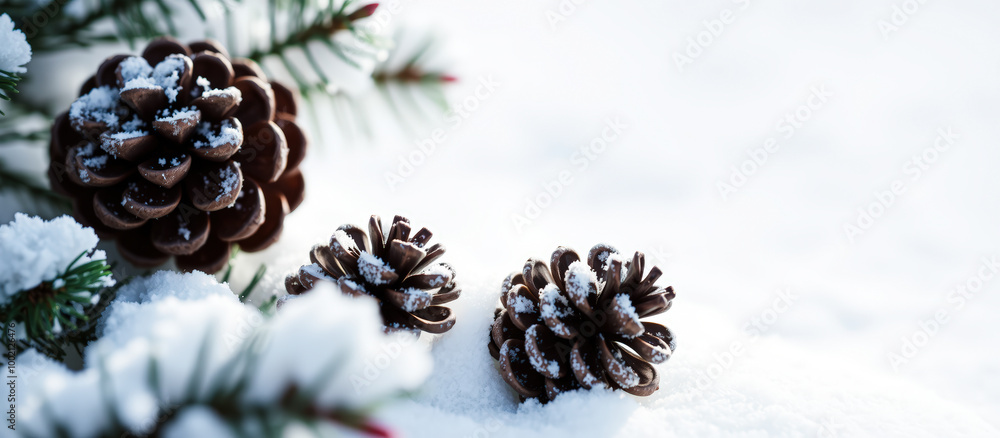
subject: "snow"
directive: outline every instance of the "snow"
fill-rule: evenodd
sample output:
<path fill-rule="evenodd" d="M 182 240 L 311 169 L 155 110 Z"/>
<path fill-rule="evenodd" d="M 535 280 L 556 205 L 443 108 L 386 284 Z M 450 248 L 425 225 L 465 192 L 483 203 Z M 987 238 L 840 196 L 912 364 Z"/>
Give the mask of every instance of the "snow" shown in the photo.
<path fill-rule="evenodd" d="M 201 119 L 201 111 L 193 107 L 186 107 L 172 110 L 165 109 L 157 116 L 156 121 L 167 122 L 172 126 L 174 135 L 179 135 L 182 127 L 180 123 L 182 121 L 186 121 L 190 123 L 195 123 Z"/>
<path fill-rule="evenodd" d="M 15 25 L 9 15 L 5 13 L 0 16 L 0 69 L 12 73 L 25 73 L 27 70 L 24 65 L 30 62 L 32 55 L 31 46 L 27 43 L 25 34 L 20 30 L 14 29 Z"/>
<path fill-rule="evenodd" d="M 624 316 L 626 317 L 635 323 L 641 325 L 640 318 L 631 302 L 629 295 L 624 293 L 619 293 L 615 298 L 619 309 L 624 310 Z"/>
<path fill-rule="evenodd" d="M 138 79 L 148 79 L 154 70 L 143 57 L 133 56 L 123 60 L 119 65 L 119 72 L 123 81 L 127 84 L 132 81 Z M 145 88 L 150 88 L 156 84 L 150 83 L 150 87 L 142 87 Z M 126 85 L 125 89 L 131 88 L 127 85 Z"/>
<path fill-rule="evenodd" d="M 617 262 L 621 266 L 619 278 L 622 282 L 626 277 L 628 269 L 627 268 L 627 264 L 631 259 L 626 257 L 619 253 L 610 253 L 605 256 L 603 262 L 605 271 L 609 271 L 611 266 L 613 262 Z"/>
<path fill-rule="evenodd" d="M 569 265 L 565 275 L 566 292 L 574 301 L 585 299 L 590 295 L 598 293 L 593 286 L 598 284 L 596 273 L 590 267 L 587 263 L 581 260 L 574 262 Z"/>
<path fill-rule="evenodd" d="M 226 165 L 218 176 L 218 182 L 220 189 L 220 194 L 216 196 L 215 201 L 217 202 L 237 189 L 240 183 L 242 177 L 241 173 Z M 205 184 L 209 183 L 207 180 Z M 232 201 L 235 202 L 236 198 Z"/>
<path fill-rule="evenodd" d="M 363 250 L 358 260 L 358 269 L 367 282 L 376 285 L 384 284 L 387 282 L 382 276 L 384 272 L 395 272 L 392 268 L 387 265 L 378 257 Z"/>
<path fill-rule="evenodd" d="M 213 124 L 210 122 L 200 122 L 197 129 L 198 134 L 207 141 L 195 140 L 193 143 L 196 148 L 217 147 L 228 144 L 236 144 L 241 145 L 243 141 L 243 135 L 242 130 L 238 128 L 228 120 L 223 120 L 219 125 L 219 129 L 217 132 L 213 130 Z"/>
<path fill-rule="evenodd" d="M 110 128 L 118 127 L 119 121 L 119 109 L 120 107 L 118 90 L 110 86 L 103 86 L 92 89 L 89 93 L 78 98 L 70 107 L 69 115 L 71 119 L 82 120 L 91 120 L 103 122 Z"/>
<path fill-rule="evenodd" d="M 512 295 L 507 298 L 510 302 L 509 307 L 518 313 L 530 313 L 536 310 L 536 306 L 534 302 L 530 299 L 522 295 Z"/>
<path fill-rule="evenodd" d="M 164 89 L 170 103 L 174 103 L 182 87 L 178 83 L 181 73 L 187 68 L 186 61 L 188 57 L 182 54 L 171 54 L 153 68 L 151 79 L 158 86 Z"/>
<path fill-rule="evenodd" d="M 207 89 L 202 93 L 202 97 L 206 98 L 219 96 L 224 97 L 231 97 L 235 99 L 236 103 L 242 102 L 242 93 L 238 88 L 234 87 L 230 87 L 223 89 Z"/>
<path fill-rule="evenodd" d="M 82 253 L 87 252 L 76 264 L 83 264 L 93 260 L 107 259 L 104 251 L 94 249 L 98 242 L 98 237 L 91 228 L 82 226 L 69 216 L 63 216 L 47 221 L 40 218 L 17 213 L 13 221 L 0 227 L 0 270 L 0 306 L 5 305 L 18 293 L 32 288 L 46 281 L 51 281 L 68 268 L 70 264 Z"/>
<path fill-rule="evenodd" d="M 115 299 L 112 303 L 112 309 L 119 303 L 133 303 L 138 304 L 156 302 L 169 297 L 190 301 L 199 300 L 211 296 L 218 296 L 225 297 L 233 295 L 230 289 L 224 284 L 219 284 L 214 277 L 198 271 L 184 274 L 170 271 L 159 271 L 149 276 L 136 278 L 119 289 Z M 235 300 L 236 296 L 230 297 Z"/>
<path fill-rule="evenodd" d="M 552 360 L 544 360 L 531 353 L 532 348 L 532 344 L 526 343 L 526 350 L 528 350 L 528 357 L 531 364 L 536 370 L 545 369 L 551 375 L 558 375 L 561 367 L 558 361 Z M 537 336 L 538 325 L 533 325 L 526 330 L 525 334 L 532 337 Z"/>
<path fill-rule="evenodd" d="M 212 410 L 203 406 L 195 406 L 182 409 L 177 415 L 175 420 L 165 427 L 163 434 L 163 438 L 185 438 L 199 436 L 208 436 L 222 438 L 236 438 L 231 428 Z"/>
<path fill-rule="evenodd" d="M 425 290 L 414 288 L 406 288 L 400 291 L 405 294 L 406 298 L 403 304 L 403 309 L 408 312 L 412 312 L 427 307 L 432 299 L 431 294 Z"/>
<path fill-rule="evenodd" d="M 430 357 L 412 336 L 386 336 L 382 331 L 377 306 L 373 300 L 354 300 L 332 290 L 331 284 L 323 283 L 317 291 L 285 303 L 275 317 L 265 318 L 254 308 L 240 304 L 231 291 L 206 275 L 162 272 L 127 285 L 124 295 L 116 299 L 105 313 L 103 337 L 86 348 L 86 368 L 72 373 L 53 365 L 37 366 L 35 375 L 25 381 L 18 426 L 46 436 L 57 423 L 82 436 L 91 436 L 105 427 L 108 416 L 102 397 L 106 389 L 113 413 L 135 432 L 148 431 L 158 420 L 163 407 L 180 410 L 165 430 L 180 437 L 194 428 L 202 434 L 219 426 L 218 419 L 188 400 L 205 400 L 211 388 L 221 383 L 245 378 L 249 385 L 237 401 L 242 406 L 274 406 L 284 395 L 289 384 L 315 391 L 314 406 L 321 409 L 367 408 L 388 396 L 417 388 L 430 372 Z M 249 347 L 257 361 L 255 367 L 247 368 L 241 362 Z M 19 355 L 19 362 L 32 363 L 32 352 Z M 199 366 L 198 384 L 187 392 Z M 150 360 L 156 362 L 156 375 L 151 374 Z M 104 384 L 97 378 L 104 373 Z M 41 409 L 43 398 L 48 408 Z"/>
<path fill-rule="evenodd" d="M 326 272 L 320 265 L 313 263 L 302 267 L 302 270 L 313 277 L 316 278 L 333 282 L 336 282 L 337 280 L 329 276 Z M 352 286 L 357 286 L 355 283 L 351 283 Z"/>

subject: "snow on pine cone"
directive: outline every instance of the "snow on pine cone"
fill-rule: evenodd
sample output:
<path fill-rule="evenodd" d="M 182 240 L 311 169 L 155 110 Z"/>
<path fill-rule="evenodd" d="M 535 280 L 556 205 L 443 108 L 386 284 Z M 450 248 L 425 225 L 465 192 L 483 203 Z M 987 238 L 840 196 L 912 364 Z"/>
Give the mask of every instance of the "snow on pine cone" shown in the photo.
<path fill-rule="evenodd" d="M 233 244 L 249 252 L 261 250 L 275 242 L 281 234 L 284 217 L 302 202 L 305 184 L 298 167 L 305 154 L 306 140 L 296 121 L 295 93 L 276 82 L 269 82 L 260 67 L 249 59 L 231 59 L 223 46 L 211 40 L 184 45 L 168 37 L 152 41 L 140 56 L 118 55 L 106 59 L 84 86 L 69 111 L 58 116 L 52 128 L 49 177 L 54 189 L 73 199 L 75 217 L 103 237 L 116 239 L 120 253 L 137 267 L 159 266 L 173 256 L 179 269 L 216 272 L 227 263 Z"/>
<path fill-rule="evenodd" d="M 560 247 L 553 253 L 549 267 L 541 260 L 529 259 L 521 272 L 509 275 L 502 286 L 501 307 L 496 310 L 496 318 L 490 334 L 489 351 L 499 363 L 502 377 L 522 397 L 550 401 L 562 392 L 579 388 L 607 387 L 618 388 L 637 396 L 648 396 L 659 388 L 659 376 L 651 363 L 665 363 L 675 348 L 673 336 L 667 326 L 639 319 L 663 313 L 670 308 L 675 295 L 671 287 L 662 288 L 654 284 L 662 273 L 655 265 L 643 279 L 645 256 L 637 251 L 629 262 L 612 247 L 600 244 L 592 248 L 585 262 L 571 249 Z"/>
<path fill-rule="evenodd" d="M 355 225 L 344 225 L 338 228 L 328 244 L 315 246 L 310 253 L 311 265 L 302 266 L 298 272 L 286 278 L 285 285 L 289 294 L 298 295 L 312 289 L 317 280 L 334 282 L 343 293 L 353 296 L 371 296 L 378 301 L 384 326 L 387 331 L 402 331 L 438 333 L 446 332 L 454 326 L 455 316 L 450 308 L 440 305 L 456 300 L 461 292 L 455 281 L 455 272 L 449 264 L 434 262 L 444 254 L 445 248 L 440 244 L 426 246 L 432 234 L 426 227 L 413 232 L 408 219 L 396 215 L 388 232 L 384 235 L 380 218 L 374 214 L 369 220 L 369 234 Z"/>

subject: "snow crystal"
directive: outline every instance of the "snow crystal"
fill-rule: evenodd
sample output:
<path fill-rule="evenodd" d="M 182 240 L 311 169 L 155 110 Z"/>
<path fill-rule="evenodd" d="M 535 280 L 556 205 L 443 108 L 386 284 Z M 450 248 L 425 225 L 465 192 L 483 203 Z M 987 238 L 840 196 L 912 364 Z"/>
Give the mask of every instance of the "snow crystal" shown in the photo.
<path fill-rule="evenodd" d="M 196 140 L 193 143 L 196 148 L 217 147 L 229 144 L 242 144 L 243 138 L 242 130 L 238 128 L 228 120 L 225 120 L 220 123 L 218 132 L 213 131 L 211 122 L 202 122 L 198 125 L 197 132 L 201 136 L 208 141 Z"/>
<path fill-rule="evenodd" d="M 341 251 L 347 251 L 351 248 L 357 247 L 354 241 L 343 229 L 338 229 L 334 231 L 333 239 L 332 237 L 331 242 L 331 246 L 334 250 Z M 348 245 L 345 248 L 344 245 Z"/>
<path fill-rule="evenodd" d="M 126 131 L 144 131 L 146 126 L 144 121 L 137 116 L 139 115 L 133 115 L 132 119 L 126 122 L 121 125 L 121 130 Z"/>
<path fill-rule="evenodd" d="M 174 103 L 182 87 L 178 83 L 181 73 L 187 68 L 186 61 L 188 57 L 182 54 L 171 54 L 153 68 L 152 78 L 156 85 L 164 89 L 170 103 Z"/>
<path fill-rule="evenodd" d="M 20 30 L 15 30 L 13 21 L 9 15 L 5 13 L 0 16 L 0 70 L 16 73 L 24 73 L 28 70 L 22 66 L 30 62 L 32 54 L 30 45 L 27 43 L 25 34 Z"/>
<path fill-rule="evenodd" d="M 216 96 L 225 97 L 230 97 L 234 98 L 237 104 L 242 102 L 242 93 L 238 88 L 234 87 L 230 87 L 223 89 L 207 89 L 202 93 L 202 97 L 208 98 Z"/>
<path fill-rule="evenodd" d="M 215 201 L 217 202 L 221 201 L 222 197 L 229 194 L 238 187 L 240 183 L 241 173 L 234 170 L 232 167 L 226 166 L 219 175 L 220 180 L 219 185 L 221 189 L 220 194 L 216 196 Z M 208 184 L 207 177 L 205 183 Z"/>
<path fill-rule="evenodd" d="M 559 362 L 555 360 L 545 360 L 540 357 L 530 343 L 526 343 L 526 349 L 528 352 L 529 363 L 537 370 L 545 369 L 550 375 L 558 375 L 561 368 Z M 527 336 L 534 337 L 537 339 L 537 325 L 533 325 L 525 332 Z"/>
<path fill-rule="evenodd" d="M 431 277 L 428 282 L 429 287 L 432 289 L 444 287 L 453 282 L 454 272 L 446 265 L 442 263 L 433 264 L 423 269 L 419 274 L 424 275 L 438 276 L 436 277 Z"/>
<path fill-rule="evenodd" d="M 624 316 L 628 318 L 636 324 L 641 325 L 640 319 L 632 303 L 628 294 L 620 293 L 615 298 L 618 308 L 624 312 Z"/>
<path fill-rule="evenodd" d="M 558 287 L 552 283 L 548 283 L 540 292 L 540 298 L 541 308 L 540 312 L 543 318 L 560 318 L 570 315 L 570 310 L 568 309 L 569 303 L 567 298 L 563 295 Z"/>
<path fill-rule="evenodd" d="M 93 250 L 99 239 L 91 228 L 84 227 L 68 216 L 63 216 L 47 221 L 18 212 L 11 223 L 0 226 L 0 269 L 0 305 L 6 304 L 18 293 L 54 279 L 68 267 L 71 262 L 82 253 L 87 252 L 76 264 L 83 264 L 93 260 L 106 260 L 105 251 Z"/>
<path fill-rule="evenodd" d="M 621 267 L 620 272 L 620 280 L 624 280 L 626 278 L 628 270 L 626 263 L 628 261 L 619 253 L 609 253 L 605 259 L 603 265 L 606 271 L 610 270 L 612 263 L 616 261 L 620 263 Z"/>
<path fill-rule="evenodd" d="M 201 112 L 194 107 L 186 107 L 174 110 L 165 109 L 156 117 L 156 121 L 170 123 L 173 129 L 173 135 L 179 135 L 182 125 L 178 122 L 187 121 L 200 120 Z"/>
<path fill-rule="evenodd" d="M 431 300 L 431 294 L 425 290 L 414 288 L 407 288 L 401 291 L 406 295 L 406 299 L 402 308 L 408 312 L 412 312 L 426 306 Z"/>
<path fill-rule="evenodd" d="M 117 153 L 119 149 L 126 140 L 137 138 L 149 135 L 149 132 L 144 130 L 139 130 L 135 131 L 122 131 L 106 134 L 100 147 L 112 156 L 117 157 Z"/>
<path fill-rule="evenodd" d="M 178 230 L 178 235 L 182 237 L 185 241 L 189 241 L 190 239 L 191 231 L 186 227 L 187 223 L 183 225 L 178 227 L 177 232 Z"/>
<path fill-rule="evenodd" d="M 577 300 L 583 299 L 597 292 L 592 285 L 597 285 L 597 277 L 595 272 L 584 261 L 576 261 L 569 265 L 564 279 L 566 287 L 567 294 Z"/>
<path fill-rule="evenodd" d="M 358 261 L 358 268 L 363 277 L 370 283 L 377 285 L 385 284 L 386 280 L 382 276 L 383 272 L 395 272 L 392 268 L 388 266 L 378 257 L 368 252 L 362 251 Z"/>
<path fill-rule="evenodd" d="M 119 71 L 123 80 L 126 84 L 126 89 L 128 89 L 128 82 L 138 79 L 144 79 L 148 80 L 153 71 L 153 69 L 143 57 L 132 56 L 123 60 L 119 65 Z M 151 87 L 141 87 L 144 88 L 151 88 L 156 84 L 150 81 Z"/>
<path fill-rule="evenodd" d="M 212 89 L 211 85 L 209 80 L 201 76 L 198 76 L 195 82 L 198 86 L 207 91 Z"/>
<path fill-rule="evenodd" d="M 91 120 L 105 123 L 109 127 L 116 127 L 119 123 L 119 113 L 120 104 L 118 91 L 110 86 L 101 86 L 93 89 L 87 94 L 80 97 L 71 104 L 69 115 L 71 119 L 80 120 Z"/>
<path fill-rule="evenodd" d="M 328 275 L 324 269 L 319 265 L 314 263 L 312 264 L 303 266 L 301 269 L 306 273 L 312 277 L 333 282 L 337 280 Z"/>
<path fill-rule="evenodd" d="M 142 89 L 156 89 L 160 87 L 150 78 L 148 77 L 137 77 L 127 80 L 121 90 Z"/>
<path fill-rule="evenodd" d="M 514 310 L 518 314 L 535 312 L 536 308 L 535 303 L 530 299 L 524 296 L 520 295 L 512 295 L 508 298 L 509 302 L 507 306 Z"/>
<path fill-rule="evenodd" d="M 93 169 L 100 169 L 104 167 L 107 163 L 109 156 L 107 155 L 102 155 L 96 157 L 84 158 L 82 161 L 84 165 L 88 168 Z"/>

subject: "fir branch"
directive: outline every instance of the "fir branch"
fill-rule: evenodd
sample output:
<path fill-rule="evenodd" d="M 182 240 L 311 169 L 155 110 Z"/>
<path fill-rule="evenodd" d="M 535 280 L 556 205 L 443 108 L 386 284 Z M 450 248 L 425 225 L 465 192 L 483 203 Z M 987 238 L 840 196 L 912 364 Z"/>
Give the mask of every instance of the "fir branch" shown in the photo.
<path fill-rule="evenodd" d="M 71 17 L 64 13 L 62 9 L 67 0 L 51 0 L 33 9 L 21 12 L 14 20 L 37 31 L 29 34 L 29 42 L 36 53 L 59 51 L 71 46 L 86 47 L 100 44 L 124 41 L 132 45 L 138 41 L 166 34 L 177 34 L 177 27 L 174 18 L 177 1 L 169 4 L 163 0 L 97 0 L 97 5 L 79 17 Z M 207 0 L 188 0 L 187 3 L 203 22 L 206 18 L 202 3 Z M 35 28 L 28 20 L 39 16 L 46 16 L 48 21 L 44 26 Z M 115 30 L 111 32 L 99 30 L 103 22 L 111 20 Z M 149 8 L 155 8 L 157 13 L 150 13 Z"/>
<path fill-rule="evenodd" d="M 258 268 L 250 282 L 239 295 L 240 302 L 246 302 L 246 300 L 256 287 L 262 279 L 266 273 L 267 269 L 266 265 L 261 264 Z"/>
<path fill-rule="evenodd" d="M 6 326 L 12 323 L 24 324 L 25 340 L 20 341 L 20 349 L 34 348 L 56 360 L 63 360 L 66 347 L 77 347 L 89 340 L 89 336 L 80 336 L 93 327 L 90 323 L 110 300 L 103 292 L 111 282 L 111 267 L 103 259 L 77 264 L 89 251 L 84 251 L 79 254 L 61 274 L 30 289 L 15 294 L 7 305 L 0 307 L 0 319 Z"/>
<path fill-rule="evenodd" d="M 0 70 L 0 99 L 7 101 L 11 100 L 10 95 L 18 93 L 17 86 L 18 83 L 21 79 L 21 77 L 14 73 L 3 70 Z M 0 109 L 0 117 L 6 114 Z"/>
<path fill-rule="evenodd" d="M 370 16 L 377 10 L 378 3 L 367 4 L 348 14 L 347 10 L 354 0 L 345 0 L 338 9 L 333 6 L 335 2 L 330 2 L 329 7 L 316 11 L 315 17 L 307 22 L 305 18 L 306 1 L 299 0 L 290 2 L 282 8 L 281 2 L 269 2 L 269 22 L 271 41 L 269 45 L 252 50 L 246 57 L 262 64 L 267 60 L 273 58 L 280 62 L 292 77 L 304 97 L 308 97 L 313 91 L 326 91 L 330 84 L 330 79 L 319 59 L 318 48 L 312 43 L 318 43 L 330 53 L 355 68 L 362 68 L 352 56 L 375 56 L 374 52 L 343 46 L 334 41 L 334 35 L 342 31 L 349 31 L 360 41 L 368 43 L 375 49 L 375 44 L 370 44 L 371 39 L 355 26 L 354 22 Z M 309 83 L 299 71 L 303 67 L 294 63 L 290 57 L 290 53 L 295 50 L 301 50 L 306 59 L 308 66 L 319 79 L 319 84 Z M 281 37 L 277 33 L 279 15 L 287 15 L 290 21 L 288 35 Z"/>

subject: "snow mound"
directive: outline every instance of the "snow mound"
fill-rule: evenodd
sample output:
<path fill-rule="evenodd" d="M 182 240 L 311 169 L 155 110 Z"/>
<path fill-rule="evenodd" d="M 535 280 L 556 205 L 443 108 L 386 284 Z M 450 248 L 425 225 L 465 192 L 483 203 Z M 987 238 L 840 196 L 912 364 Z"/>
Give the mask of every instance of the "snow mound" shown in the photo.
<path fill-rule="evenodd" d="M 652 320 L 666 324 L 679 335 L 684 347 L 666 363 L 655 366 L 660 374 L 660 390 L 648 397 L 636 397 L 611 389 L 579 390 L 564 393 L 545 406 L 533 400 L 522 404 L 500 376 L 496 363 L 482 346 L 489 335 L 494 295 L 468 286 L 469 294 L 454 304 L 453 310 L 463 316 L 449 334 L 434 341 L 435 373 L 414 399 L 396 403 L 380 413 L 382 420 L 413 438 L 488 436 L 492 438 L 626 437 L 681 436 L 716 437 L 799 437 L 896 436 L 919 437 L 956 436 L 997 436 L 998 430 L 966 408 L 893 375 L 871 372 L 835 355 L 804 350 L 778 337 L 747 338 L 732 325 L 715 311 L 685 304 L 683 313 L 674 310 Z M 734 357 L 725 353 L 734 339 L 745 347 Z"/>
<path fill-rule="evenodd" d="M 40 367 L 39 377 L 25 380 L 24 397 L 19 413 L 25 432 L 39 436 L 51 436 L 58 425 L 73 432 L 73 436 L 93 436 L 107 433 L 114 417 L 134 433 L 148 433 L 159 427 L 164 436 L 204 435 L 223 426 L 222 419 L 206 410 L 217 388 L 244 385 L 232 403 L 235 410 L 274 409 L 291 388 L 308 389 L 311 407 L 337 412 L 344 409 L 368 409 L 392 394 L 416 389 L 430 373 L 429 354 L 413 346 L 417 340 L 408 336 L 388 336 L 383 333 L 377 306 L 369 300 L 354 300 L 335 292 L 330 285 L 323 285 L 307 295 L 288 303 L 271 319 L 235 299 L 231 291 L 202 274 L 181 274 L 165 272 L 134 281 L 108 308 L 103 337 L 86 348 L 86 368 L 73 374 L 57 366 Z M 165 412 L 178 414 L 166 424 L 160 424 Z M 25 352 L 18 361 L 31 359 Z"/>
<path fill-rule="evenodd" d="M 8 14 L 5 13 L 0 16 L 0 69 L 12 73 L 24 73 L 28 70 L 22 66 L 30 62 L 32 54 L 30 45 L 27 43 L 25 34 L 19 30 L 15 30 L 13 21 Z"/>
<path fill-rule="evenodd" d="M 84 227 L 68 216 L 62 216 L 48 221 L 21 213 L 17 213 L 13 221 L 0 227 L 0 275 L 0 305 L 6 305 L 16 293 L 35 287 L 43 282 L 53 280 L 60 274 L 64 272 L 77 257 L 85 253 L 76 264 L 107 259 L 104 251 L 94 249 L 98 242 L 98 238 L 92 228 Z"/>

